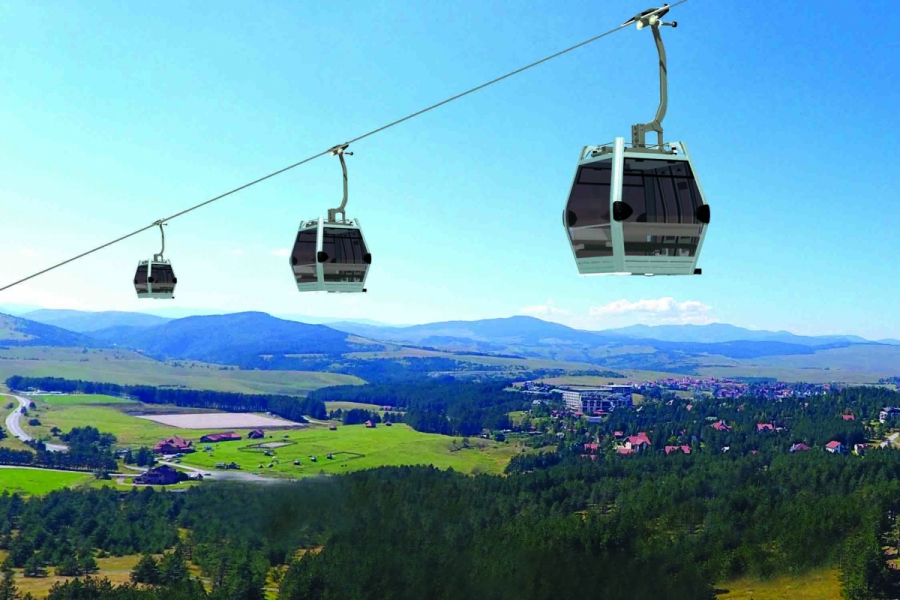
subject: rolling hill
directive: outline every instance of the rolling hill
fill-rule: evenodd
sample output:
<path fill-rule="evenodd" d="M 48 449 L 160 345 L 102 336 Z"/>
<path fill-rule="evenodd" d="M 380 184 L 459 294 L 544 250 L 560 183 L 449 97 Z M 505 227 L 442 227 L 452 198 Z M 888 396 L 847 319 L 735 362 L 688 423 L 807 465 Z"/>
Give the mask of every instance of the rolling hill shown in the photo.
<path fill-rule="evenodd" d="M 223 315 L 186 317 L 152 327 L 113 327 L 91 333 L 93 337 L 101 342 L 140 351 L 152 357 L 173 359 L 189 359 L 214 363 L 240 365 L 264 355 L 297 354 L 320 354 L 331 355 L 347 353 L 359 348 L 347 341 L 348 334 L 320 325 L 312 325 L 279 319 L 262 312 L 245 312 Z"/>
<path fill-rule="evenodd" d="M 39 346 L 62 347 L 104 347 L 103 342 L 89 336 L 58 327 L 0 313 L 0 346 Z"/>
<path fill-rule="evenodd" d="M 86 333 L 114 327 L 149 327 L 164 324 L 172 319 L 149 314 L 141 313 L 113 311 L 94 312 L 73 310 L 53 309 L 42 309 L 22 314 L 25 319 L 59 327 L 75 332 Z"/>

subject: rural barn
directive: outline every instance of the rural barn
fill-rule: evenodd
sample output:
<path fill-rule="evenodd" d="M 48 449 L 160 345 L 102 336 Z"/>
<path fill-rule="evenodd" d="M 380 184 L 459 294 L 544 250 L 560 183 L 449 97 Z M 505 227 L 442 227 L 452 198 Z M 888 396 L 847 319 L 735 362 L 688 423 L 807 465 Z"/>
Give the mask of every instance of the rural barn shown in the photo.
<path fill-rule="evenodd" d="M 232 431 L 207 435 L 201 437 L 200 440 L 203 443 L 211 443 L 229 441 L 236 441 L 242 439 L 241 436 Z"/>

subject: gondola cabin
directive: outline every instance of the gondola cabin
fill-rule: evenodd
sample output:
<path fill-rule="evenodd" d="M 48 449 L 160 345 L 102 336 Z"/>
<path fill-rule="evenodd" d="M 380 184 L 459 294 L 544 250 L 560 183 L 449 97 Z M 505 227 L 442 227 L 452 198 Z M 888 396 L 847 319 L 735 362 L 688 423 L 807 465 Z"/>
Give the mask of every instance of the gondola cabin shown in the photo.
<path fill-rule="evenodd" d="M 134 279 L 134 283 L 138 298 L 169 299 L 174 298 L 174 291 L 177 281 L 171 263 L 166 260 L 154 260 L 139 261 Z"/>
<path fill-rule="evenodd" d="M 668 144 L 664 150 L 626 146 L 622 137 L 610 145 L 585 147 L 580 157 L 569 197 L 563 215 L 563 221 L 579 272 L 583 275 L 617 274 L 648 275 L 687 275 L 700 273 L 697 263 L 709 220 L 710 212 L 685 145 L 681 143 Z"/>
<path fill-rule="evenodd" d="M 358 220 L 350 220 L 337 222 L 327 222 L 320 216 L 317 220 L 306 221 L 300 225 L 290 258 L 290 262 L 299 292 L 323 291 L 333 293 L 352 293 L 365 292 L 365 282 L 372 261 Z"/>

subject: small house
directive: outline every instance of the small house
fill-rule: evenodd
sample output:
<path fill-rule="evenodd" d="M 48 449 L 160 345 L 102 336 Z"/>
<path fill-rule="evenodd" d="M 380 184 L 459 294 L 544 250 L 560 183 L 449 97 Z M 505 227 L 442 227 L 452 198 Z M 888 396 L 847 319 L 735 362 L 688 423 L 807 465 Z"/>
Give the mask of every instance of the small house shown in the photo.
<path fill-rule="evenodd" d="M 810 450 L 810 447 L 803 443 L 798 443 L 793 445 L 792 445 L 789 451 L 792 453 L 802 451 L 806 451 Z"/>
<path fill-rule="evenodd" d="M 200 440 L 203 443 L 213 443 L 229 441 L 237 441 L 242 439 L 240 435 L 232 431 L 206 435 L 201 437 Z"/>
<path fill-rule="evenodd" d="M 153 448 L 153 451 L 158 454 L 176 454 L 193 452 L 192 441 L 175 436 L 159 441 Z"/>
<path fill-rule="evenodd" d="M 757 426 L 757 431 L 760 432 L 770 431 L 774 431 L 775 429 L 774 425 L 770 423 L 758 423 Z"/>
<path fill-rule="evenodd" d="M 161 466 L 150 469 L 133 479 L 134 484 L 147 485 L 169 485 L 177 483 L 183 479 L 188 479 L 187 475 L 180 472 L 168 465 L 161 465 Z"/>
<path fill-rule="evenodd" d="M 333 431 L 337 430 L 337 426 L 333 424 L 332 423 L 329 427 L 330 432 L 331 431 Z"/>
<path fill-rule="evenodd" d="M 365 427 L 368 428 L 374 428 L 377 426 L 376 425 L 373 421 L 369 420 L 368 419 L 365 423 Z"/>
<path fill-rule="evenodd" d="M 690 446 L 686 445 L 676 445 L 674 446 L 665 446 L 665 454 L 668 455 L 674 452 L 680 451 L 685 454 L 691 454 L 691 450 Z"/>
<path fill-rule="evenodd" d="M 256 429 L 251 431 L 247 434 L 248 439 L 263 439 L 265 436 L 264 430 L 260 429 Z"/>
<path fill-rule="evenodd" d="M 723 432 L 732 431 L 732 426 L 726 424 L 724 420 L 719 420 L 712 424 L 713 428 L 718 431 Z"/>
<path fill-rule="evenodd" d="M 844 421 L 855 421 L 855 416 L 852 414 L 845 414 L 841 416 Z"/>
<path fill-rule="evenodd" d="M 826 452 L 827 451 L 834 454 L 843 454 L 846 452 L 846 448 L 841 442 L 837 441 L 832 441 L 825 445 Z"/>

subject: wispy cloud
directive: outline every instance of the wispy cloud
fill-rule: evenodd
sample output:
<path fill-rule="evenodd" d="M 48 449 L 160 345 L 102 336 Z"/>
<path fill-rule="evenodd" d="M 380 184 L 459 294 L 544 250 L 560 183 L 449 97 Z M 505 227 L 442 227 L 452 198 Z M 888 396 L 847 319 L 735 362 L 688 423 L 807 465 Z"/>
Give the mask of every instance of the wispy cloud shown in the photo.
<path fill-rule="evenodd" d="M 246 252 L 243 249 L 239 248 L 235 249 L 233 249 L 229 252 L 234 255 L 242 255 Z"/>
<path fill-rule="evenodd" d="M 543 304 L 523 307 L 520 311 L 521 314 L 537 317 L 568 317 L 572 316 L 571 311 L 557 307 L 553 299 L 549 299 Z"/>
<path fill-rule="evenodd" d="M 602 329 L 620 327 L 636 324 L 658 325 L 667 324 L 707 324 L 714 321 L 712 307 L 702 302 L 694 300 L 678 301 L 671 297 L 631 300 L 624 299 L 590 307 L 586 313 L 558 306 L 552 298 L 542 304 L 523 307 L 519 310 L 519 314 L 528 315 L 582 329 Z"/>
<path fill-rule="evenodd" d="M 590 307 L 588 314 L 593 319 L 607 319 L 614 317 L 630 316 L 635 321 L 647 324 L 704 324 L 712 322 L 711 312 L 713 308 L 701 302 L 691 300 L 680 302 L 671 297 L 664 297 L 655 299 L 643 299 L 632 301 L 624 299 L 597 306 Z"/>
<path fill-rule="evenodd" d="M 271 254 L 275 256 L 282 257 L 288 257 L 290 254 L 290 249 L 286 248 L 279 248 L 271 251 Z"/>

